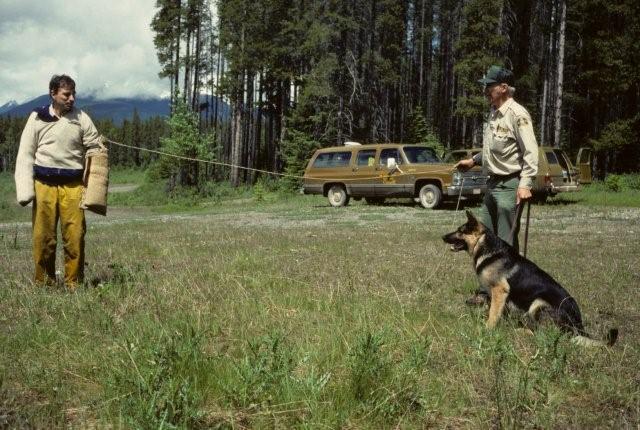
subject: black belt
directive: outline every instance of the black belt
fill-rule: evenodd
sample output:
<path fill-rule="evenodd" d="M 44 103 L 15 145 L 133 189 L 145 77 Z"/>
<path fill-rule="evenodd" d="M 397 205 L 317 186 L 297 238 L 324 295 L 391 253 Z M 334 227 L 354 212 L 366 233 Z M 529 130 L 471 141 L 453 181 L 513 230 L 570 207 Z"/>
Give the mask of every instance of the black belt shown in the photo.
<path fill-rule="evenodd" d="M 41 182 L 51 185 L 63 185 L 83 179 L 83 169 L 70 169 L 46 167 L 34 165 L 33 170 L 34 174 L 34 178 Z"/>
<path fill-rule="evenodd" d="M 520 177 L 521 171 L 519 171 L 506 175 L 497 175 L 493 174 L 489 175 L 489 179 L 491 180 L 495 180 L 500 181 L 509 180 L 518 177 Z"/>

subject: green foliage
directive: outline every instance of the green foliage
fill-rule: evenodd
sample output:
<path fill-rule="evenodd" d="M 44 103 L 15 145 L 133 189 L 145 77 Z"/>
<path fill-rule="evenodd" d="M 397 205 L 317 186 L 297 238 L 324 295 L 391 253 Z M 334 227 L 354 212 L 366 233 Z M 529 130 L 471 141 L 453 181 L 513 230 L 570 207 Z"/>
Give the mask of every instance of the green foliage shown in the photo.
<path fill-rule="evenodd" d="M 613 121 L 607 124 L 602 131 L 599 138 L 590 140 L 592 145 L 596 151 L 619 150 L 625 146 L 630 145 L 637 142 L 637 135 L 634 131 L 634 125 L 639 121 L 640 115 L 630 119 L 624 119 Z"/>
<path fill-rule="evenodd" d="M 12 172 L 0 172 L 0 218 L 5 222 L 30 219 L 31 213 L 31 208 L 28 207 L 24 208 L 17 203 L 14 176 Z"/>
<path fill-rule="evenodd" d="M 628 175 L 623 175 L 625 184 L 628 189 L 632 191 L 640 191 L 640 174 L 630 174 Z"/>
<path fill-rule="evenodd" d="M 192 326 L 181 329 L 175 329 L 172 333 L 158 338 L 152 343 L 139 343 L 137 335 L 121 346 L 121 366 L 112 369 L 113 374 L 108 387 L 119 401 L 113 405 L 129 425 L 138 428 L 153 429 L 166 427 L 171 428 L 193 428 L 200 418 L 198 408 L 203 398 L 198 386 L 198 377 L 206 366 L 208 360 L 201 350 L 202 334 L 197 332 Z"/>
<path fill-rule="evenodd" d="M 640 191 L 640 174 L 626 175 L 610 174 L 606 176 L 606 177 L 603 183 L 606 190 L 615 192 L 628 191 L 634 192 L 635 191 Z"/>
<path fill-rule="evenodd" d="M 622 188 L 622 176 L 614 174 L 611 174 L 606 177 L 605 182 L 604 182 L 607 189 L 611 191 L 616 192 L 620 191 Z"/>
<path fill-rule="evenodd" d="M 442 156 L 446 150 L 432 129 L 427 123 L 422 109 L 419 105 L 411 114 L 409 117 L 409 122 L 410 126 L 407 141 L 410 143 L 421 143 L 435 150 L 438 155 Z"/>
<path fill-rule="evenodd" d="M 114 212 L 114 221 L 90 222 L 87 276 L 107 272 L 98 285 L 79 289 L 75 294 L 31 286 L 30 223 L 2 224 L 4 232 L 18 231 L 16 249 L 13 234 L 0 236 L 1 259 L 0 370 L 1 418 L 8 428 L 364 428 L 612 428 L 621 428 L 640 419 L 636 384 L 640 322 L 625 317 L 636 312 L 638 293 L 635 268 L 640 245 L 629 232 L 636 230 L 638 209 L 570 202 L 538 207 L 538 239 L 530 242 L 532 258 L 573 291 L 577 285 L 586 328 L 597 337 L 604 327 L 623 325 L 626 334 L 620 345 L 599 349 L 579 348 L 552 326 L 542 326 L 532 335 L 518 330 L 518 318 L 506 314 L 495 331 L 485 330 L 485 312 L 464 307 L 461 299 L 471 292 L 477 281 L 468 264 L 449 264 L 449 253 L 439 237 L 464 219 L 463 212 L 422 211 L 401 203 L 375 207 L 357 201 L 338 215 L 321 197 L 307 196 L 257 207 L 251 198 L 213 207 L 205 214 L 159 216 L 126 208 Z M 577 246 L 575 234 L 557 234 L 559 229 L 579 232 L 589 252 Z M 609 305 L 605 283 L 618 291 L 620 299 Z M 402 252 L 389 252 L 389 243 L 402 243 Z M 617 264 L 605 264 L 613 254 Z"/>
<path fill-rule="evenodd" d="M 375 394 L 387 377 L 390 371 L 391 363 L 387 353 L 385 353 L 383 336 L 379 333 L 374 334 L 370 333 L 365 333 L 358 341 L 349 354 L 350 383 L 352 396 L 357 400 L 362 401 L 367 401 Z"/>
<path fill-rule="evenodd" d="M 229 398 L 234 405 L 246 407 L 251 405 L 260 404 L 267 405 L 280 398 L 282 390 L 286 389 L 286 386 L 292 382 L 292 373 L 294 365 L 290 350 L 281 334 L 274 332 L 266 336 L 249 341 L 244 353 L 241 359 L 233 363 L 234 376 L 224 388 Z"/>
<path fill-rule="evenodd" d="M 282 143 L 282 151 L 285 162 L 284 173 L 295 177 L 284 177 L 282 181 L 285 187 L 292 190 L 301 187 L 302 181 L 299 177 L 303 175 L 307 164 L 313 153 L 316 149 L 320 148 L 320 143 L 314 140 L 308 135 L 302 132 L 294 130 L 288 130 L 287 136 Z"/>
<path fill-rule="evenodd" d="M 185 103 L 179 100 L 174 107 L 174 111 L 168 121 L 169 131 L 169 136 L 161 139 L 162 151 L 174 155 L 187 158 L 177 161 L 172 157 L 164 157 L 159 160 L 160 165 L 156 168 L 160 176 L 169 180 L 169 188 L 173 189 L 176 185 L 187 186 L 197 186 L 202 179 L 198 162 L 188 159 L 213 160 L 214 156 L 214 147 L 212 135 L 202 134 L 199 129 L 197 113 L 190 111 Z"/>
<path fill-rule="evenodd" d="M 181 16 L 180 3 L 172 0 L 157 0 L 156 5 L 159 9 L 154 16 L 151 23 L 151 28 L 154 32 L 154 44 L 156 48 L 158 60 L 163 69 L 158 74 L 160 78 L 171 76 L 176 72 L 176 68 L 180 66 L 174 62 L 175 56 L 176 41 L 180 36 L 179 31 Z"/>
<path fill-rule="evenodd" d="M 486 110 L 486 103 L 482 94 L 482 89 L 477 81 L 486 71 L 490 65 L 503 65 L 495 53 L 502 52 L 508 40 L 499 31 L 501 11 L 504 6 L 503 0 L 472 0 L 464 3 L 462 15 L 462 26 L 460 38 L 456 46 L 459 59 L 454 66 L 454 70 L 458 77 L 459 83 L 462 88 L 462 96 L 458 98 L 456 105 L 456 115 L 479 118 Z"/>
<path fill-rule="evenodd" d="M 26 123 L 26 118 L 15 118 L 0 116 L 0 172 L 13 172 L 15 169 L 15 162 L 18 151 L 21 133 Z"/>
<path fill-rule="evenodd" d="M 291 191 L 290 185 L 289 183 L 278 178 L 274 178 L 271 176 L 260 176 L 252 188 L 253 199 L 258 202 L 264 202 L 268 201 L 276 194 L 284 189 L 287 193 Z"/>

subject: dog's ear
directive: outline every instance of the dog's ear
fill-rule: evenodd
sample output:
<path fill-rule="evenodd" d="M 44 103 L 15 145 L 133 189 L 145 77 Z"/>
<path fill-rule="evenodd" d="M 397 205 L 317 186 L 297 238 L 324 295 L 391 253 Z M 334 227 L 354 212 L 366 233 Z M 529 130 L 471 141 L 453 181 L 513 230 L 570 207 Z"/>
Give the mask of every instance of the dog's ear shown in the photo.
<path fill-rule="evenodd" d="M 473 213 L 468 210 L 466 210 L 467 220 L 468 218 L 468 223 L 470 226 L 474 226 L 478 224 L 478 222 L 476 218 L 473 214 Z"/>

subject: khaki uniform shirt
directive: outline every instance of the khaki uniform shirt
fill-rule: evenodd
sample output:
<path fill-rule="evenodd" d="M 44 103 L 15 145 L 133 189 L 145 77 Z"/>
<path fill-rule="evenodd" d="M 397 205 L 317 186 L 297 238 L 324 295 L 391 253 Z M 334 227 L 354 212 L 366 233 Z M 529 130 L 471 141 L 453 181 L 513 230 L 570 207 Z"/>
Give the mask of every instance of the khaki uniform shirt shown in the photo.
<path fill-rule="evenodd" d="M 474 156 L 474 163 L 483 165 L 489 175 L 508 175 L 520 172 L 520 180 L 519 187 L 531 189 L 538 170 L 538 147 L 533 129 L 530 115 L 524 107 L 509 98 L 499 109 L 493 110 L 484 126 L 483 141 L 483 152 Z"/>

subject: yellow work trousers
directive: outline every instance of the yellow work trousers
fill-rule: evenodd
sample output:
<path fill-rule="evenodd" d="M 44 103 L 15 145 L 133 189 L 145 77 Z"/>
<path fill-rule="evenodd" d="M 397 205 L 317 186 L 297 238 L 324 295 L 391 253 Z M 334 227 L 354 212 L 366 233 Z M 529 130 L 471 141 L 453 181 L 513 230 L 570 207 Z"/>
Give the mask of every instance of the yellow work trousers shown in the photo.
<path fill-rule="evenodd" d="M 83 185 L 81 180 L 62 185 L 51 185 L 35 180 L 35 198 L 32 215 L 33 239 L 33 254 L 35 266 L 35 283 L 40 284 L 52 284 L 56 281 L 55 267 L 57 236 L 57 224 L 59 219 L 63 242 L 65 271 L 64 276 L 65 285 L 72 290 L 83 280 L 84 268 L 84 238 L 86 230 L 84 211 L 78 207 L 81 201 Z"/>

